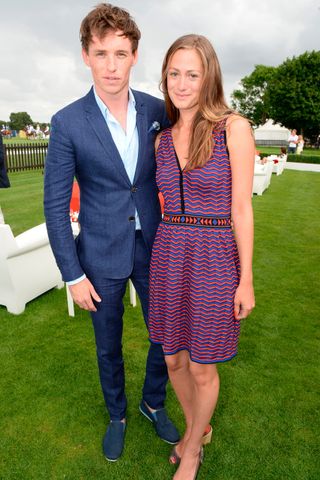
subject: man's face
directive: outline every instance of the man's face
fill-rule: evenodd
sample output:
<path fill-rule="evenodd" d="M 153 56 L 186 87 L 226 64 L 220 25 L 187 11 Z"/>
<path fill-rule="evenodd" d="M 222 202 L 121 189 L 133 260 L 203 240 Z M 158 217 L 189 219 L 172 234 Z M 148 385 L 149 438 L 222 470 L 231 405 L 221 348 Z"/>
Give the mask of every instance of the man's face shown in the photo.
<path fill-rule="evenodd" d="M 129 81 L 131 69 L 137 62 L 137 51 L 133 53 L 131 42 L 128 38 L 121 36 L 122 31 L 110 31 L 101 39 L 94 35 L 89 46 L 88 52 L 81 50 L 85 64 L 90 67 L 92 73 L 93 79 L 97 93 L 102 100 L 106 101 L 118 97 L 123 91 L 127 91 L 129 85 Z"/>

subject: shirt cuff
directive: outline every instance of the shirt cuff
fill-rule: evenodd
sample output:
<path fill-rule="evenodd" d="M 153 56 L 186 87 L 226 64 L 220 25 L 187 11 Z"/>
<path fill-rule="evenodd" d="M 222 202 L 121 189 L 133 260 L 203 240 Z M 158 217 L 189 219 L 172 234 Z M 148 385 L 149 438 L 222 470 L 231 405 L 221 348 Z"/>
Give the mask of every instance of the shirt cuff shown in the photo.
<path fill-rule="evenodd" d="M 84 273 L 82 276 L 77 278 L 77 279 L 71 281 L 67 281 L 66 284 L 70 286 L 73 285 L 74 285 L 78 283 L 86 278 L 86 276 Z"/>

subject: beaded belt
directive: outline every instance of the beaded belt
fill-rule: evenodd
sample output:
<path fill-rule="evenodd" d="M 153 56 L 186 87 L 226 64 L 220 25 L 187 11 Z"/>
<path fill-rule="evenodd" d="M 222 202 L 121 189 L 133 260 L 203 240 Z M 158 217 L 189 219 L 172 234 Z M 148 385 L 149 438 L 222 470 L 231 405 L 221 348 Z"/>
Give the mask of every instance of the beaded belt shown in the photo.
<path fill-rule="evenodd" d="M 231 228 L 231 217 L 210 217 L 194 215 L 176 214 L 170 214 L 164 213 L 163 218 L 163 222 L 167 224 L 190 226 L 204 227 L 211 228 Z"/>

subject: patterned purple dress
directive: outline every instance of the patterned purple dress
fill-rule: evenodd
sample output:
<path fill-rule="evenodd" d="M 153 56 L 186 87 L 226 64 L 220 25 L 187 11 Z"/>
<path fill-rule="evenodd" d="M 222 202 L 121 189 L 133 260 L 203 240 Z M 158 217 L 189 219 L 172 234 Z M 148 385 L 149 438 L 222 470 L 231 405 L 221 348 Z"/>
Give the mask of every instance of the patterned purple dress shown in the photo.
<path fill-rule="evenodd" d="M 153 249 L 150 274 L 150 298 L 149 325 L 150 341 L 162 344 L 165 355 L 174 354 L 181 350 L 189 351 L 191 360 L 200 363 L 214 363 L 226 361 L 236 355 L 240 326 L 234 315 L 234 294 L 239 282 L 239 261 L 237 248 L 231 226 L 231 174 L 229 158 L 225 142 L 225 128 L 213 132 L 215 144 L 211 158 L 203 168 L 189 171 L 181 170 L 174 148 L 171 127 L 162 132 L 157 154 L 157 184 L 164 197 L 164 217 L 158 229 Z"/>

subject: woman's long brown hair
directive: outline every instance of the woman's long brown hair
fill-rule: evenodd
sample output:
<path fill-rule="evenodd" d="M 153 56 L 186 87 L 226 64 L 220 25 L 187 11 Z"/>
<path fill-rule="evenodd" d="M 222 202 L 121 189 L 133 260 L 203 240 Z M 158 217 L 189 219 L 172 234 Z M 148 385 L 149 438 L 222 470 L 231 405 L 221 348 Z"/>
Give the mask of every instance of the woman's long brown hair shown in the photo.
<path fill-rule="evenodd" d="M 218 128 L 220 123 L 228 117 L 233 112 L 228 106 L 225 100 L 223 91 L 221 70 L 217 56 L 211 44 L 207 38 L 201 35 L 190 34 L 178 38 L 171 46 L 167 52 L 162 65 L 162 76 L 160 84 L 160 88 L 164 94 L 165 102 L 168 116 L 173 125 L 179 120 L 179 111 L 172 102 L 168 94 L 167 83 L 168 66 L 171 59 L 175 52 L 180 49 L 195 49 L 200 56 L 204 70 L 204 76 L 199 98 L 199 108 L 193 120 L 186 170 L 190 170 L 203 167 L 211 157 L 214 141 L 212 133 L 213 129 Z"/>

